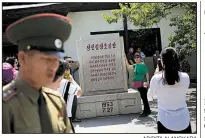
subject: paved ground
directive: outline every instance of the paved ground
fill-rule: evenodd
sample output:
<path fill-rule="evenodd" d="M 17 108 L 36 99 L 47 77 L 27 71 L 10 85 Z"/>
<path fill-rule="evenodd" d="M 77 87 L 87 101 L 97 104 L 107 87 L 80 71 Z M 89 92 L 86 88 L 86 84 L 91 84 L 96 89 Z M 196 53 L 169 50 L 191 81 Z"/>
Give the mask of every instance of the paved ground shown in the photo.
<path fill-rule="evenodd" d="M 157 133 L 156 117 L 157 111 L 157 107 L 155 103 L 150 103 L 152 113 L 149 117 L 143 118 L 138 117 L 139 115 L 140 114 L 135 114 L 123 115 L 113 116 L 101 117 L 97 118 L 85 119 L 80 123 L 74 123 L 74 128 L 75 126 L 76 133 Z M 190 113 L 191 119 L 191 124 L 193 133 L 196 133 L 196 90 L 197 89 L 193 88 L 188 90 L 187 97 L 187 102 Z"/>

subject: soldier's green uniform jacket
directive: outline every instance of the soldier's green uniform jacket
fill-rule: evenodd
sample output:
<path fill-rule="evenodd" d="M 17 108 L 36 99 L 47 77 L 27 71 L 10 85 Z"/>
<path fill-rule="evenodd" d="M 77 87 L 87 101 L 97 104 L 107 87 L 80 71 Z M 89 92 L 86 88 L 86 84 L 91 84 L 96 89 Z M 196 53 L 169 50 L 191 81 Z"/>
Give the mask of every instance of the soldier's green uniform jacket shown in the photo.
<path fill-rule="evenodd" d="M 2 127 L 3 129 L 3 133 L 63 133 L 67 133 L 72 132 L 71 126 L 66 113 L 66 106 L 64 101 L 62 97 L 56 92 L 50 89 L 46 88 L 42 88 L 40 92 L 34 89 L 23 80 L 19 76 L 17 79 L 3 88 L 3 123 Z M 61 15 L 49 13 L 38 14 L 29 16 L 18 20 L 7 27 L 6 31 L 6 35 L 9 41 L 15 45 L 19 45 L 18 46 L 19 51 L 29 52 L 27 51 L 37 50 L 45 54 L 55 55 L 61 59 L 64 55 L 64 42 L 69 38 L 71 30 L 71 20 Z M 24 73 L 20 69 L 20 73 Z M 48 110 L 47 112 L 44 110 Z"/>
<path fill-rule="evenodd" d="M 23 80 L 19 77 L 11 83 L 3 87 L 3 114 L 2 112 L 3 117 L 2 122 L 3 120 L 3 133 L 41 133 L 41 126 L 40 119 L 38 111 L 38 105 L 39 91 L 36 90 L 32 88 Z M 71 125 L 69 120 L 68 119 L 66 109 L 66 105 L 62 97 L 57 92 L 52 90 L 48 88 L 43 87 L 41 92 L 42 92 L 46 102 L 47 107 L 51 121 L 52 127 L 54 133 L 72 133 Z"/>

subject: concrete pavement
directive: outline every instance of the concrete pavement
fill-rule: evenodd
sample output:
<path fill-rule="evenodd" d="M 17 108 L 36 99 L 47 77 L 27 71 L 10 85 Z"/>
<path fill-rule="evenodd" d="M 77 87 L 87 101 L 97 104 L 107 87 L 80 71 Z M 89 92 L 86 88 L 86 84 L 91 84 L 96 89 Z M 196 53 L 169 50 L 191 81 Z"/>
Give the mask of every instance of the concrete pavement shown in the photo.
<path fill-rule="evenodd" d="M 149 116 L 144 118 L 140 118 L 138 114 L 121 115 L 115 116 L 100 117 L 96 118 L 87 119 L 83 119 L 81 123 L 73 123 L 76 131 L 76 133 L 157 133 L 156 116 L 157 112 L 157 108 L 156 103 L 150 102 L 150 106 L 153 113 Z M 193 133 L 196 133 L 196 88 L 192 88 L 188 90 L 187 95 L 187 104 L 190 112 L 191 120 L 191 124 Z"/>

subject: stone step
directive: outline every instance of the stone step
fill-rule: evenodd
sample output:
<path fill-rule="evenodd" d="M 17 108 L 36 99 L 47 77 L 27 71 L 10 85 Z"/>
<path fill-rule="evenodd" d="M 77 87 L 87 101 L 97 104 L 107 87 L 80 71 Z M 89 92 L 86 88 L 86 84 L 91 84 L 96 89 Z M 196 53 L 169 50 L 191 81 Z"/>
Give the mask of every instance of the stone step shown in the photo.
<path fill-rule="evenodd" d="M 86 118 L 90 118 L 103 116 L 118 115 L 122 114 L 139 113 L 142 111 L 142 107 L 140 95 L 138 91 L 133 90 L 128 92 L 120 93 L 109 94 L 90 96 L 83 96 L 78 98 L 78 105 L 76 113 L 76 117 L 81 119 Z"/>

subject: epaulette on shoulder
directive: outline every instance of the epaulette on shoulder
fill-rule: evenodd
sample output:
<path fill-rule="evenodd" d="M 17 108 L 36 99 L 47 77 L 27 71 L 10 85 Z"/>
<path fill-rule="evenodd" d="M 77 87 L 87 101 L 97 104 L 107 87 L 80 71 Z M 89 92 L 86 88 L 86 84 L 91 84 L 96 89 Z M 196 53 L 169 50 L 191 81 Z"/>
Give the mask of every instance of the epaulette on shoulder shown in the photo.
<path fill-rule="evenodd" d="M 3 87 L 3 98 L 2 98 L 4 102 L 6 102 L 12 98 L 13 96 L 17 94 L 17 92 L 15 88 L 11 85 L 12 86 L 8 86 L 8 88 L 6 85 L 4 89 Z"/>
<path fill-rule="evenodd" d="M 46 87 L 42 87 L 42 92 L 46 92 L 44 93 L 49 94 L 59 97 L 60 97 L 60 94 L 56 91 Z"/>

